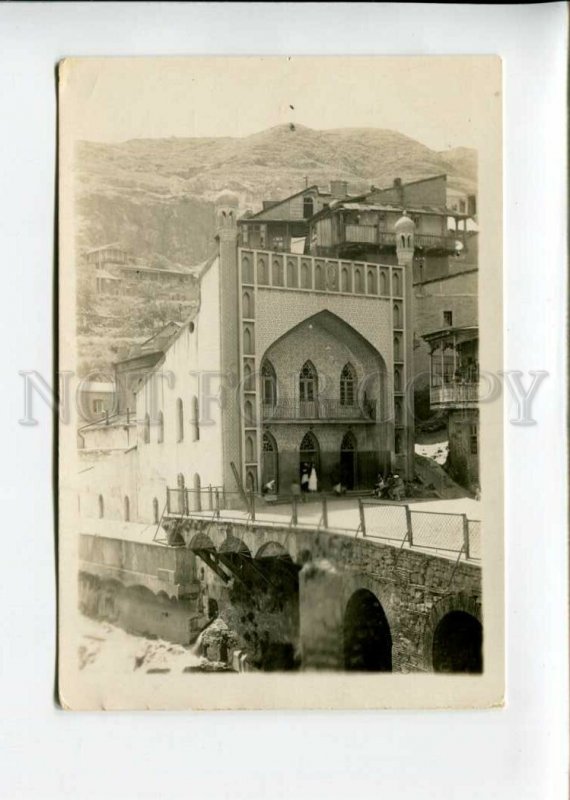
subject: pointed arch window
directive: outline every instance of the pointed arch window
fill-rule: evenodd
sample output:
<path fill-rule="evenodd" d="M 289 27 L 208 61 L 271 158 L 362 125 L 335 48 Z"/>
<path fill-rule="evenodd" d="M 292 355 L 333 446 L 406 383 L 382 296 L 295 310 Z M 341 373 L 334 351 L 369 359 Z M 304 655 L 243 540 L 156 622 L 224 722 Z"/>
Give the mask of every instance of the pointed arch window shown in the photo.
<path fill-rule="evenodd" d="M 130 501 L 128 496 L 124 496 L 124 521 L 128 522 L 129 520 L 130 522 Z"/>
<path fill-rule="evenodd" d="M 101 520 L 104 516 L 104 500 L 102 495 L 100 494 L 98 497 L 98 515 Z"/>
<path fill-rule="evenodd" d="M 153 520 L 154 524 L 158 524 L 159 522 L 159 508 L 158 499 L 155 497 L 153 500 Z"/>
<path fill-rule="evenodd" d="M 354 406 L 355 404 L 356 372 L 353 366 L 348 362 L 343 368 L 341 372 L 340 385 L 340 400 L 341 406 Z"/>
<path fill-rule="evenodd" d="M 313 401 L 317 398 L 318 390 L 318 379 L 317 372 L 311 361 L 307 361 L 302 368 L 299 377 L 299 398 L 302 402 L 307 401 Z"/>
<path fill-rule="evenodd" d="M 276 380 L 276 375 L 272 362 L 265 360 L 262 365 L 262 404 L 271 408 L 275 407 L 277 401 Z"/>
<path fill-rule="evenodd" d="M 150 417 L 148 413 L 144 416 L 143 435 L 143 442 L 146 444 L 150 442 Z"/>
<path fill-rule="evenodd" d="M 161 444 L 164 440 L 164 416 L 162 411 L 160 411 L 158 417 L 158 429 L 157 442 Z"/>

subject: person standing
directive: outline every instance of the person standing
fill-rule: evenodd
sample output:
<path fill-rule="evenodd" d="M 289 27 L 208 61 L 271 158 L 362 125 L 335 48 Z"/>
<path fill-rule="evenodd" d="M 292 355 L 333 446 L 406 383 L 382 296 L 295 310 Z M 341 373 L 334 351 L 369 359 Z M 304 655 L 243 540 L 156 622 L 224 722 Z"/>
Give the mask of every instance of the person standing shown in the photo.
<path fill-rule="evenodd" d="M 314 464 L 312 464 L 309 478 L 309 482 L 308 486 L 309 492 L 316 492 L 318 487 L 317 475 L 316 470 Z"/>
<path fill-rule="evenodd" d="M 306 494 L 309 490 L 309 482 L 310 478 L 309 473 L 309 469 L 307 464 L 303 464 L 301 472 L 301 491 Z"/>

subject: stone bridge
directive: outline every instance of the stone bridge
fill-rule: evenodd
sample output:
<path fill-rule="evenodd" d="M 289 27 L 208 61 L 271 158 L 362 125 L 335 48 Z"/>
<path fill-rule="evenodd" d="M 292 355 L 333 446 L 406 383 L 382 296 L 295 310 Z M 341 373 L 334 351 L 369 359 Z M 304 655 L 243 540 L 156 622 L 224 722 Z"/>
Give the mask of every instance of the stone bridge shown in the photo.
<path fill-rule="evenodd" d="M 263 670 L 317 670 L 481 672 L 482 664 L 481 568 L 472 555 L 466 558 L 466 550 L 446 553 L 410 545 L 405 538 L 378 538 L 363 530 L 330 530 L 311 524 L 293 527 L 286 519 L 216 518 L 210 514 L 167 515 L 159 529 L 149 525 L 98 520 L 84 521 L 80 539 L 80 599 L 83 612 L 108 619 L 135 633 L 161 637 L 187 645 L 211 619 L 219 614 L 232 633 L 233 648 L 241 652 L 240 664 Z M 391 520 L 389 534 L 395 531 L 394 509 L 382 513 Z M 445 518 L 433 516 L 434 526 Z"/>
<path fill-rule="evenodd" d="M 227 622 L 235 629 L 256 663 L 266 669 L 295 668 L 327 670 L 480 672 L 482 663 L 481 567 L 464 559 L 424 552 L 366 537 L 315 529 L 293 529 L 286 525 L 206 519 L 173 517 L 165 521 L 171 543 L 194 553 L 203 564 L 201 572 L 210 601 L 214 598 Z"/>

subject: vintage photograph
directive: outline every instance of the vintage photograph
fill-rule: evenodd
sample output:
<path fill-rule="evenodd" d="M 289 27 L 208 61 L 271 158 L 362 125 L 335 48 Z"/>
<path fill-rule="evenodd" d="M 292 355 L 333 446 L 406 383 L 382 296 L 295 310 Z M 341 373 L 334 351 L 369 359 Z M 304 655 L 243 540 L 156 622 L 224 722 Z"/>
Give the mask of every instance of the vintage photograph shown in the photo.
<path fill-rule="evenodd" d="M 60 426 L 60 692 L 67 707 L 195 707 L 198 693 L 222 687 L 222 707 L 311 706 L 311 687 L 331 674 L 345 686 L 367 686 L 357 705 L 488 705 L 502 702 L 502 413 L 489 376 L 501 366 L 501 64 L 494 57 L 456 57 L 298 58 L 71 59 L 60 64 L 60 368 L 70 373 L 69 421 Z M 336 708 L 337 689 L 314 705 Z M 290 700 L 271 692 L 285 685 Z"/>

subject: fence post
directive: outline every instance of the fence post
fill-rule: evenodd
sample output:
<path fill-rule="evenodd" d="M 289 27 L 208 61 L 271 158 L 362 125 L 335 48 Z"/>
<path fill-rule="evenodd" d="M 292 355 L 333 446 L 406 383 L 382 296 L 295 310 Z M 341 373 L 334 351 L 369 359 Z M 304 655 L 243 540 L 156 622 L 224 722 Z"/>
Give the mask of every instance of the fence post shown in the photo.
<path fill-rule="evenodd" d="M 170 490 L 167 486 L 166 493 L 166 505 L 167 513 L 170 514 L 171 512 L 170 494 Z"/>
<path fill-rule="evenodd" d="M 215 492 L 215 505 L 216 515 L 219 519 L 220 515 L 220 500 L 219 491 L 218 487 L 216 487 Z"/>
<path fill-rule="evenodd" d="M 462 514 L 463 520 L 463 549 L 465 554 L 465 558 L 468 560 L 470 557 L 469 527 L 468 519 L 466 514 Z"/>
<path fill-rule="evenodd" d="M 254 489 L 250 490 L 250 505 L 251 521 L 255 521 L 256 517 L 255 515 L 256 511 L 255 506 L 255 495 L 253 490 Z"/>
<path fill-rule="evenodd" d="M 408 504 L 405 505 L 406 515 L 406 519 L 408 539 L 410 547 L 414 546 L 413 545 L 413 541 L 412 520 L 411 511 Z"/>
<path fill-rule="evenodd" d="M 362 533 L 365 538 L 366 535 L 366 524 L 365 519 L 364 508 L 363 503 L 361 498 L 358 498 L 359 507 L 360 521 L 360 525 L 362 529 Z"/>
<path fill-rule="evenodd" d="M 327 500 L 326 496 L 322 496 L 322 517 L 323 525 L 324 529 L 328 529 L 328 511 Z"/>
<path fill-rule="evenodd" d="M 298 499 L 296 495 L 292 495 L 292 509 L 291 524 L 295 526 L 298 524 Z"/>
<path fill-rule="evenodd" d="M 213 509 L 213 492 L 211 484 L 208 487 L 208 510 L 212 511 Z"/>

